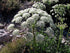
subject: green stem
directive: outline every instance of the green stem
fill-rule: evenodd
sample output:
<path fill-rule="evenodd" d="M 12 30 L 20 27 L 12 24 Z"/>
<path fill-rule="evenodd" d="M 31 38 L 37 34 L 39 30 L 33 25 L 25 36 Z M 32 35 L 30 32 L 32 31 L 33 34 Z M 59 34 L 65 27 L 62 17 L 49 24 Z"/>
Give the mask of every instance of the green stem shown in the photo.
<path fill-rule="evenodd" d="M 60 33 L 57 46 L 57 50 L 56 53 L 58 52 L 60 45 L 62 39 L 63 33 L 63 29 L 60 29 Z"/>
<path fill-rule="evenodd" d="M 34 36 L 33 41 L 34 49 L 34 53 L 38 53 L 36 51 L 36 42 L 34 30 L 34 27 L 32 27 L 32 32 Z"/>

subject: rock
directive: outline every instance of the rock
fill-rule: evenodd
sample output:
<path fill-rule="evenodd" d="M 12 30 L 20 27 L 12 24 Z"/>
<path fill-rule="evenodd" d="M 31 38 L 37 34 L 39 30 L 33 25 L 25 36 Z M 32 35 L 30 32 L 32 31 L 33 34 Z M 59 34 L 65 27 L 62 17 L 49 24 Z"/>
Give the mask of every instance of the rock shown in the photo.
<path fill-rule="evenodd" d="M 2 44 L 6 42 L 8 42 L 13 38 L 11 36 L 7 35 L 6 36 L 0 37 L 0 44 Z"/>
<path fill-rule="evenodd" d="M 2 44 L 6 42 L 9 42 L 12 38 L 12 36 L 10 36 L 10 33 L 5 31 L 4 29 L 0 29 L 0 44 Z"/>

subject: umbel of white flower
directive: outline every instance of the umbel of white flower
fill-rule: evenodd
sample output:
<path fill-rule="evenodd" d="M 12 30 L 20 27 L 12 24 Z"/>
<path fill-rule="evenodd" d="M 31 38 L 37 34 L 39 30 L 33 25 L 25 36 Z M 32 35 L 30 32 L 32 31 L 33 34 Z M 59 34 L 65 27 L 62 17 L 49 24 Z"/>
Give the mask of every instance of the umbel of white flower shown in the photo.
<path fill-rule="evenodd" d="M 30 32 L 26 32 L 28 33 L 24 35 L 26 37 L 27 41 L 29 41 L 33 40 L 34 35 L 32 35 L 34 34 Z"/>
<path fill-rule="evenodd" d="M 46 8 L 46 6 L 42 3 L 38 2 L 34 4 L 33 5 L 32 7 L 39 9 L 45 10 Z"/>
<path fill-rule="evenodd" d="M 45 22 L 43 21 L 38 21 L 36 25 L 37 27 L 41 27 L 41 28 L 45 27 Z"/>
<path fill-rule="evenodd" d="M 7 28 L 7 30 L 13 30 L 15 25 L 14 24 L 10 24 Z"/>
<path fill-rule="evenodd" d="M 36 36 L 36 41 L 40 43 L 42 43 L 43 42 L 45 37 L 43 36 L 45 35 L 39 34 Z"/>
<path fill-rule="evenodd" d="M 37 21 L 40 17 L 39 14 L 34 14 L 33 13 L 32 18 L 35 18 L 33 19 Z"/>
<path fill-rule="evenodd" d="M 21 16 L 21 14 L 16 14 L 14 17 L 14 19 Z"/>
<path fill-rule="evenodd" d="M 57 4 L 53 6 L 52 5 L 52 10 L 50 10 L 50 13 L 56 17 L 58 20 L 59 18 L 57 17 L 61 16 L 59 17 L 64 17 L 66 14 L 66 5 L 64 4 Z"/>
<path fill-rule="evenodd" d="M 37 12 L 36 8 L 31 8 L 29 12 L 29 13 L 33 14 L 37 13 Z"/>
<path fill-rule="evenodd" d="M 35 23 L 35 19 L 31 17 L 26 20 L 27 24 L 31 25 Z"/>
<path fill-rule="evenodd" d="M 31 15 L 29 13 L 25 13 L 21 16 L 26 19 Z"/>
<path fill-rule="evenodd" d="M 45 16 L 43 16 L 39 19 L 44 22 L 49 22 L 48 18 L 49 20 L 49 18 Z"/>
<path fill-rule="evenodd" d="M 21 23 L 21 29 L 24 29 L 28 27 L 28 25 L 26 21 L 25 21 Z"/>
<path fill-rule="evenodd" d="M 14 29 L 14 32 L 13 30 L 12 35 L 14 35 L 15 36 L 20 34 L 18 29 Z"/>
<path fill-rule="evenodd" d="M 14 19 L 13 18 L 12 22 L 19 23 L 21 23 L 22 19 L 22 17 L 18 17 Z"/>
<path fill-rule="evenodd" d="M 18 30 L 13 31 L 13 35 L 16 35 L 16 33 L 17 33 L 18 36 L 18 33 L 17 32 L 19 32 L 18 30 L 24 30 L 25 28 L 28 28 L 28 32 L 31 32 L 31 30 L 32 28 L 30 27 L 35 26 L 36 30 L 39 32 L 40 31 L 42 30 L 42 28 L 46 29 L 47 27 L 46 25 L 48 25 L 49 24 L 49 26 L 47 26 L 52 28 L 52 30 L 55 29 L 55 26 L 53 21 L 51 15 L 49 15 L 46 11 L 36 8 L 31 7 L 31 8 L 27 8 L 28 9 L 20 10 L 14 17 L 12 21 L 13 24 L 12 26 L 11 25 L 7 27 L 8 30 L 18 29 Z M 38 29 L 40 30 L 38 31 Z M 45 30 L 43 30 L 44 32 Z M 17 31 L 17 32 L 15 32 L 15 31 Z M 47 24 L 47 23 L 49 23 Z M 11 29 L 10 29 L 11 28 Z M 15 33 L 14 32 L 15 32 Z M 50 33 L 50 32 L 49 32 Z"/>
<path fill-rule="evenodd" d="M 46 33 L 48 33 L 46 34 L 52 37 L 54 36 L 54 30 L 50 27 L 48 27 L 45 32 Z"/>

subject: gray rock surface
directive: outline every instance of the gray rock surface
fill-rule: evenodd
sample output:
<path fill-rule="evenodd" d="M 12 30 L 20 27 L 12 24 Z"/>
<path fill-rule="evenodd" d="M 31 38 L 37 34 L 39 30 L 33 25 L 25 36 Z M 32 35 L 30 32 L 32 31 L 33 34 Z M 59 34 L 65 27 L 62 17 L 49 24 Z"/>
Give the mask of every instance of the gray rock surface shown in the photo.
<path fill-rule="evenodd" d="M 0 29 L 0 44 L 2 44 L 6 42 L 9 42 L 12 38 L 12 36 L 10 36 L 10 33 L 5 31 L 4 29 Z"/>

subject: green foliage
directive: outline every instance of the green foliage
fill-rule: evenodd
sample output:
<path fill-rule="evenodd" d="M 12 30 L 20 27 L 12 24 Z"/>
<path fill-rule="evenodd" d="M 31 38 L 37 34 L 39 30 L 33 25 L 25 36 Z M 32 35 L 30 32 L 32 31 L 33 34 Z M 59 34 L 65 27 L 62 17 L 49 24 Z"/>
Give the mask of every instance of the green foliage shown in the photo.
<path fill-rule="evenodd" d="M 20 49 L 21 51 L 22 49 L 22 48 L 26 43 L 24 42 L 26 42 L 24 38 L 19 38 L 21 39 L 17 39 L 12 42 L 8 43 L 4 46 L 0 52 L 1 53 L 21 53 Z"/>

